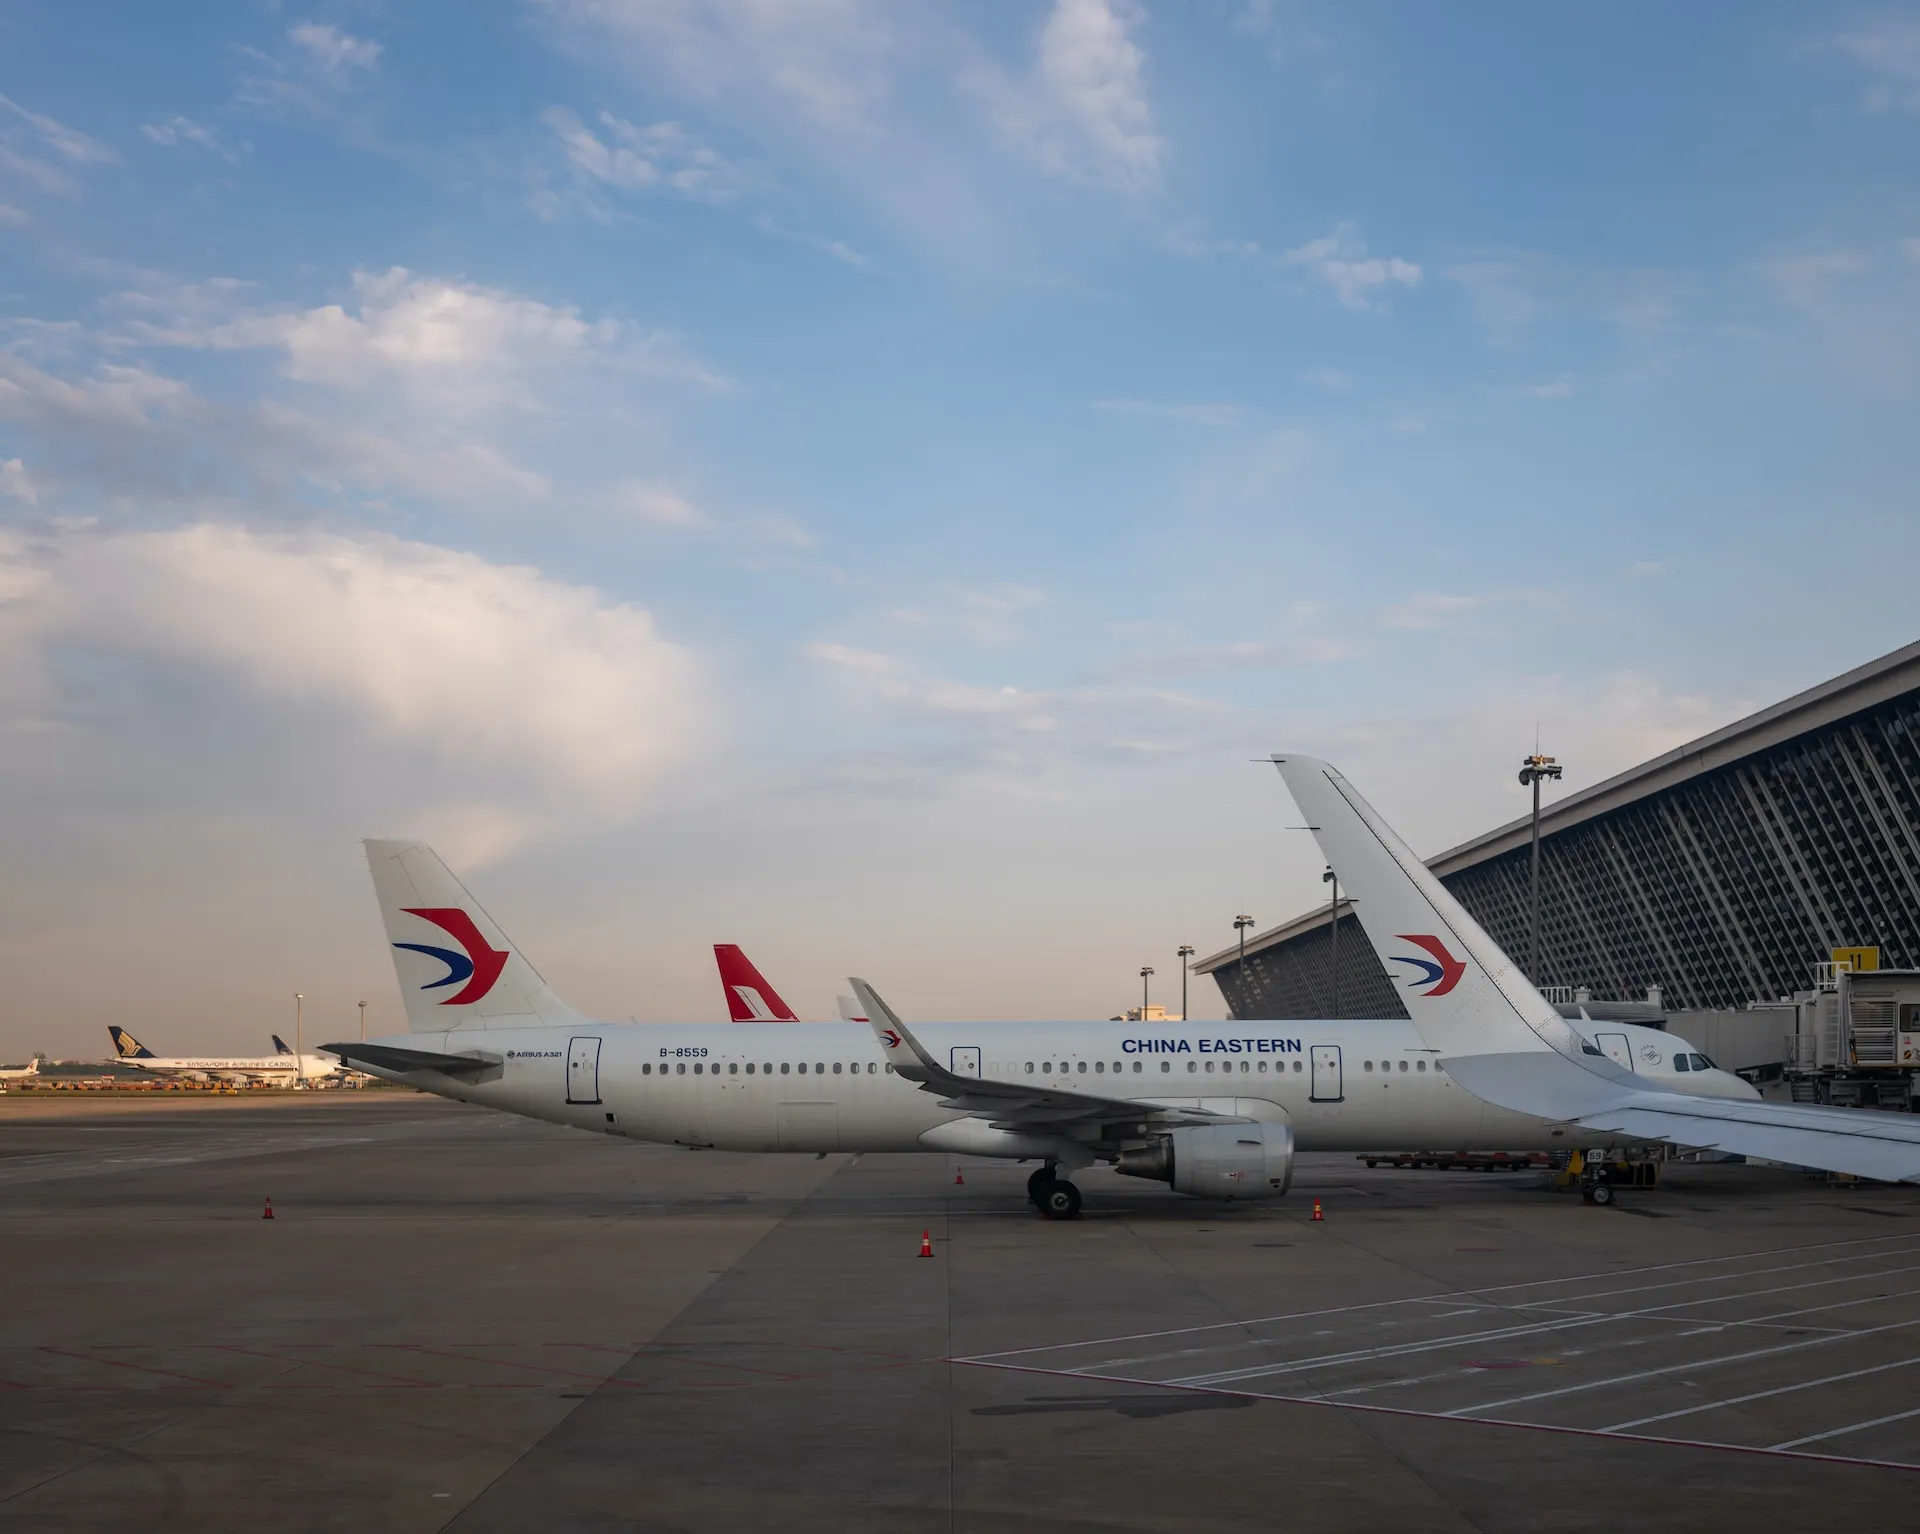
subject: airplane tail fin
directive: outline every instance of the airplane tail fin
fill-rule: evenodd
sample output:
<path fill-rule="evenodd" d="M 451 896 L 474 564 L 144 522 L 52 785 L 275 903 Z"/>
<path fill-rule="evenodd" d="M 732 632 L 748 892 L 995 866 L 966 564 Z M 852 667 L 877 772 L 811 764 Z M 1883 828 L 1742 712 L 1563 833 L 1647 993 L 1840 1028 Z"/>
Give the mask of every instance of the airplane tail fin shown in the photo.
<path fill-rule="evenodd" d="M 430 847 L 421 842 L 371 839 L 364 842 L 411 1032 L 435 1032 L 466 1027 L 572 1026 L 588 1020 L 562 1002 Z"/>
<path fill-rule="evenodd" d="M 714 953 L 729 1011 L 730 1020 L 734 1022 L 763 1021 L 798 1021 L 797 1017 L 736 944 L 714 944 Z"/>
<path fill-rule="evenodd" d="M 153 1052 L 142 1044 L 132 1035 L 117 1025 L 109 1025 L 109 1032 L 118 1059 L 148 1059 L 155 1058 Z"/>
<path fill-rule="evenodd" d="M 295 1053 L 278 1034 L 272 1034 L 271 1038 L 277 1055 L 285 1056 Z"/>
<path fill-rule="evenodd" d="M 1276 755 L 1272 758 L 1326 857 L 1423 1040 L 1443 1056 L 1554 1051 L 1580 1062 L 1580 1038 L 1489 936 L 1336 769 L 1313 757 Z"/>
<path fill-rule="evenodd" d="M 844 1021 L 865 1024 L 870 1022 L 866 1010 L 856 998 L 851 996 L 842 995 L 837 998 L 840 1015 Z"/>

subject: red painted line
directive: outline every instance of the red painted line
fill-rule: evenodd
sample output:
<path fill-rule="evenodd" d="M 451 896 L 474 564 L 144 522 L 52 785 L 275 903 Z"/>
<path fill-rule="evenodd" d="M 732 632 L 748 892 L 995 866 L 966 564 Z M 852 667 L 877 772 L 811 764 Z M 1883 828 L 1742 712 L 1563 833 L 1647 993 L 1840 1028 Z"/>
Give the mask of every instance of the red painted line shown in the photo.
<path fill-rule="evenodd" d="M 410 1377 L 396 1376 L 315 1359 L 299 1359 L 233 1345 L 213 1345 L 222 1351 L 293 1364 L 301 1368 L 321 1368 L 400 1383 L 409 1388 L 440 1388 L 439 1383 L 418 1380 Z"/>
<path fill-rule="evenodd" d="M 589 1374 L 497 1359 L 478 1358 L 463 1354 L 431 1348 L 421 1345 L 393 1344 L 389 1345 L 407 1351 L 451 1358 L 483 1366 L 498 1366 L 558 1375 L 568 1378 L 589 1381 L 597 1385 L 611 1385 L 629 1388 L 646 1388 L 637 1382 L 627 1381 L 606 1376 Z"/>
<path fill-rule="evenodd" d="M 1203 1395 L 1224 1395 L 1276 1403 L 1460 1424 L 1489 1426 L 1568 1436 L 1668 1447 L 1695 1448 L 1729 1453 L 1920 1473 L 1920 1464 L 1787 1450 L 1641 1434 L 1610 1433 L 1599 1430 L 1480 1417 L 1466 1418 L 1404 1408 L 1331 1402 L 1310 1398 L 1265 1395 L 1257 1392 L 1175 1384 L 1117 1376 L 1067 1372 L 985 1361 L 975 1358 L 953 1357 L 943 1362 L 1021 1373 L 1055 1379 L 1086 1380 Z"/>
<path fill-rule="evenodd" d="M 203 1388 L 233 1389 L 231 1382 L 210 1380 L 173 1371 L 43 1345 L 39 1350 L 84 1361 L 91 1362 L 184 1380 Z"/>

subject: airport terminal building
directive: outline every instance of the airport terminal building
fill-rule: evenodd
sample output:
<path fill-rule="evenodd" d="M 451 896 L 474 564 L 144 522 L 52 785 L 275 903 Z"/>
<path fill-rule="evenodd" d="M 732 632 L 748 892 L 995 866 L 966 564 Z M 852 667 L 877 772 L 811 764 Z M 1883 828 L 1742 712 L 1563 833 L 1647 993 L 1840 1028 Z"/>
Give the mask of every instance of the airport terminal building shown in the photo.
<path fill-rule="evenodd" d="M 1803 991 L 1835 947 L 1878 946 L 1884 967 L 1920 969 L 1920 643 L 1915 643 L 1542 809 L 1539 985 L 1641 1002 L 1657 989 L 1648 1011 L 1730 1009 Z M 1195 972 L 1213 975 L 1236 1019 L 1334 1016 L 1332 913 L 1323 906 L 1255 936 L 1195 963 Z M 1439 855 L 1428 866 L 1510 955 L 1524 964 L 1528 948 L 1530 816 Z M 1338 1016 L 1353 1018 L 1405 1017 L 1388 976 L 1343 902 L 1338 933 Z"/>

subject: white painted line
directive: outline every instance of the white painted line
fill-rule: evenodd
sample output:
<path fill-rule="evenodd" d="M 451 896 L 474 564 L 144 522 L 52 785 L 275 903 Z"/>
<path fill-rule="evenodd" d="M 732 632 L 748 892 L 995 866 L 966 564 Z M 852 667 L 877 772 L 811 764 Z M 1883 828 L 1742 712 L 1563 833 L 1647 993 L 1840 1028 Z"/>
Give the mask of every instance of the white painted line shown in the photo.
<path fill-rule="evenodd" d="M 1920 1363 L 1920 1356 L 1805 1381 L 1614 1424 L 1595 1430 L 1604 1433 L 1615 1433 L 1677 1418 L 1712 1411 L 1753 1401 L 1913 1366 Z"/>
<path fill-rule="evenodd" d="M 1548 1399 L 1671 1374 L 1705 1369 L 1795 1351 L 1814 1346 L 1832 1346 L 1833 1339 L 1825 1335 L 1788 1344 L 1705 1360 L 1696 1360 L 1549 1391 L 1543 1391 L 1462 1408 L 1439 1414 L 1451 1418 L 1465 1418 L 1477 1413 L 1538 1400 Z M 1862 1338 L 1894 1330 L 1920 1325 L 1920 1316 L 1911 1319 L 1853 1332 L 1852 1338 Z"/>
<path fill-rule="evenodd" d="M 1837 1437 L 1898 1421 L 1906 1420 L 1920 1415 L 1920 1408 L 1906 1411 L 1854 1424 L 1771 1446 L 1769 1452 L 1788 1451 L 1803 1445 Z"/>
<path fill-rule="evenodd" d="M 1235 1330 L 1406 1305 L 1461 1302 L 1520 1290 L 1621 1278 L 1779 1255 L 1800 1254 L 1886 1244 L 1898 1241 L 1916 1243 L 1912 1233 L 1900 1232 L 1878 1237 L 1865 1237 L 1793 1247 L 1766 1248 L 1754 1252 L 1621 1269 L 1557 1279 L 1533 1280 L 1475 1290 L 1446 1290 L 1427 1295 L 1286 1313 L 1258 1318 L 1103 1337 L 983 1354 L 967 1360 L 983 1362 L 1178 1336 L 1193 1336 L 1212 1331 Z M 1720 1283 L 1874 1256 L 1906 1256 L 1920 1251 L 1920 1242 L 1907 1249 L 1883 1253 L 1851 1252 L 1813 1262 L 1790 1264 L 1724 1275 L 1702 1274 L 1665 1283 L 1597 1291 L 1576 1296 L 1579 1302 L 1645 1292 L 1684 1283 Z M 1498 1302 L 1490 1308 L 1522 1308 L 1553 1303 L 1545 1299 L 1532 1302 Z"/>
<path fill-rule="evenodd" d="M 1458 1333 L 1446 1338 L 1311 1357 L 1293 1362 L 1272 1363 L 1167 1381 L 1192 1386 L 1205 1386 L 1349 1362 L 1374 1361 L 1466 1345 L 1565 1332 L 1598 1325 L 1645 1319 L 1665 1319 L 1660 1313 L 1719 1301 L 1694 1299 L 1633 1311 L 1602 1313 L 1570 1323 L 1558 1320 L 1472 1333 Z M 1820 1279 L 1744 1293 L 1740 1298 L 1757 1298 L 1772 1294 L 1919 1272 L 1920 1266 L 1859 1275 L 1849 1279 Z M 1874 1296 L 1774 1313 L 1754 1320 L 1771 1322 L 1795 1316 L 1871 1303 L 1878 1299 L 1910 1297 L 1920 1291 L 1904 1291 L 1898 1296 Z M 1813 1341 L 1834 1341 L 1830 1334 Z M 1865 1335 L 1855 1330 L 1849 1336 Z"/>

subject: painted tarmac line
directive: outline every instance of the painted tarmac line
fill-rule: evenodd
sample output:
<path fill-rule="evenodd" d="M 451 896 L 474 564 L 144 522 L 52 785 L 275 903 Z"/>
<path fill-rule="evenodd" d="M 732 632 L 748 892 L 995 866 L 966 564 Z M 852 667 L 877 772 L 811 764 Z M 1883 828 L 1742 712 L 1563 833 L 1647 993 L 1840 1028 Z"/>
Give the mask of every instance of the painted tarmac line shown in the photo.
<path fill-rule="evenodd" d="M 1690 1371 L 1699 1370 L 1831 1344 L 1832 1338 L 1820 1336 L 1771 1348 L 1751 1350 L 1708 1360 L 1690 1361 L 1549 1391 L 1536 1392 L 1470 1407 L 1462 1407 L 1440 1415 L 1464 1418 L 1476 1413 L 1534 1401 L 1548 1399 Z M 1920 1316 L 1859 1331 L 1852 1336 L 1861 1338 L 1920 1325 Z"/>
<path fill-rule="evenodd" d="M 1768 1398 L 1913 1366 L 1920 1363 L 1920 1356 L 1782 1386 L 1611 1425 L 1596 1431 L 1614 1433 Z M 1848 1430 L 1839 1428 L 1831 1434 L 1813 1435 L 1813 1437 L 1828 1437 Z M 1813 1441 L 1809 1438 L 1794 1442 Z"/>
<path fill-rule="evenodd" d="M 1809 1453 L 1787 1446 L 1770 1447 L 1627 1433 L 1607 1434 L 1595 1429 L 1503 1419 L 1468 1418 L 1409 1408 L 1325 1401 L 1314 1397 L 1277 1396 L 1260 1392 L 1187 1386 L 1120 1376 L 1078 1375 L 1026 1365 L 1002 1363 L 988 1359 L 953 1357 L 944 1362 L 1045 1378 L 1079 1380 L 1139 1387 L 1144 1386 L 1202 1395 L 1219 1395 L 1326 1410 L 1452 1423 L 1467 1427 L 1511 1429 L 1557 1435 L 1665 1447 L 1697 1448 L 1719 1452 L 1905 1472 L 1920 1475 L 1920 1463 L 1835 1454 Z"/>
<path fill-rule="evenodd" d="M 1333 1366 L 1343 1363 L 1379 1361 L 1470 1344 L 1568 1332 L 1585 1327 L 1644 1319 L 1661 1319 L 1661 1312 L 1723 1301 L 1683 1301 L 1643 1310 L 1603 1313 L 1571 1323 L 1549 1322 L 1471 1333 L 1458 1333 L 1450 1337 L 1340 1354 L 1321 1355 L 1301 1360 L 1181 1378 L 1178 1383 L 1199 1385 L 1260 1377 L 1267 1374 Z M 1908 1290 L 1897 1296 L 1874 1296 L 1770 1314 L 1754 1320 L 1768 1322 L 1892 1298 L 1911 1298 L 1920 1290 Z M 1754 1298 L 1808 1288 L 1826 1281 L 1816 1280 L 1745 1294 L 1736 1298 Z M 1876 1278 L 1887 1275 L 1873 1274 L 1862 1276 Z M 1918 1267 L 1898 1271 L 1920 1271 Z"/>
<path fill-rule="evenodd" d="M 1791 1450 L 1807 1443 L 1822 1441 L 1898 1421 L 1910 1419 L 1920 1415 L 1920 1407 L 1811 1435 L 1771 1447 L 1776 1452 Z"/>
<path fill-rule="evenodd" d="M 1722 1257 L 1693 1259 L 1554 1279 L 1531 1280 L 1476 1289 L 1448 1289 L 1417 1296 L 1279 1314 L 1252 1319 L 1117 1335 L 995 1352 L 976 1356 L 981 1361 L 1179 1336 L 1196 1336 L 1210 1331 L 1236 1330 L 1403 1305 L 1462 1302 L 1521 1290 L 1641 1275 L 1772 1256 L 1884 1245 L 1898 1241 L 1913 1243 L 1913 1252 L 1920 1252 L 1920 1244 L 1911 1232 L 1804 1245 L 1768 1248 Z M 1827 1266 L 1848 1256 L 1828 1260 L 1757 1270 L 1731 1277 L 1752 1277 L 1804 1267 Z M 1668 1285 L 1653 1284 L 1578 1296 L 1581 1302 L 1623 1294 L 1646 1292 Z M 1708 1274 L 1676 1282 L 1716 1282 L 1724 1279 Z M 1497 1302 L 1493 1308 L 1524 1308 L 1524 1302 Z M 1872 1253 L 1858 1252 L 1849 1256 L 1870 1257 Z M 1905 1250 L 1884 1255 L 1910 1255 Z"/>

